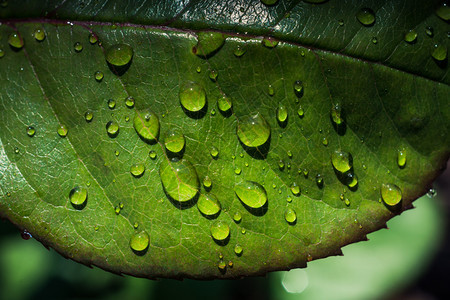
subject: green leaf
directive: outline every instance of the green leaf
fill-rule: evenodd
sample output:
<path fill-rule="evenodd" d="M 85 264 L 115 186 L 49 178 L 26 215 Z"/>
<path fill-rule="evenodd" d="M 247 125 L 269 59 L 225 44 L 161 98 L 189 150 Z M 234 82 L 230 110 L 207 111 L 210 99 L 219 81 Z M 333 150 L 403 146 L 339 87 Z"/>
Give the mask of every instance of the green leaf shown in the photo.
<path fill-rule="evenodd" d="M 74 1 L 48 1 L 43 4 L 30 0 L 1 8 L 0 51 L 0 121 L 0 214 L 65 256 L 88 265 L 94 264 L 109 271 L 147 277 L 233 278 L 304 266 L 308 260 L 339 254 L 341 246 L 365 239 L 366 234 L 385 226 L 385 221 L 411 206 L 413 200 L 425 193 L 447 160 L 450 152 L 447 59 L 441 60 L 448 45 L 447 23 L 435 14 L 436 2 L 424 1 L 420 5 L 393 1 L 365 1 L 356 5 L 348 1 L 328 1 L 322 4 L 282 0 L 268 7 L 258 1 L 240 4 L 218 1 L 144 3 L 137 7 L 117 1 L 86 4 Z M 364 26 L 355 16 L 360 9 L 368 7 L 376 14 L 372 26 Z M 406 42 L 403 36 L 413 29 L 419 34 L 414 44 Z M 425 33 L 425 27 L 432 26 L 432 38 Z M 431 56 L 438 46 L 440 55 Z"/>

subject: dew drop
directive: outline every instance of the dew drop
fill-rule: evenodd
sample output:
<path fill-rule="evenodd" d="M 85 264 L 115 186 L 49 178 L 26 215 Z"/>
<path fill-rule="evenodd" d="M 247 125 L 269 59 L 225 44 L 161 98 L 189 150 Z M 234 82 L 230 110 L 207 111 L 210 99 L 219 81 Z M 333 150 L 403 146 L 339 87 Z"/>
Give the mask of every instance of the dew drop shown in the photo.
<path fill-rule="evenodd" d="M 239 223 L 242 219 L 242 217 L 240 213 L 239 212 L 236 212 L 235 214 L 234 212 L 233 219 L 236 223 Z"/>
<path fill-rule="evenodd" d="M 36 131 L 34 127 L 32 126 L 28 126 L 26 130 L 27 134 L 29 137 L 33 137 L 35 135 Z"/>
<path fill-rule="evenodd" d="M 336 170 L 341 173 L 344 173 L 348 171 L 352 168 L 353 164 L 353 162 L 351 154 L 347 152 L 343 151 L 335 150 L 331 155 L 331 162 L 335 170 Z"/>
<path fill-rule="evenodd" d="M 140 111 L 136 111 L 135 115 L 133 119 L 133 125 L 136 132 L 140 138 L 147 142 L 151 143 L 157 141 L 159 135 L 160 127 L 159 117 L 149 109 L 145 109 Z"/>
<path fill-rule="evenodd" d="M 182 133 L 177 130 L 173 130 L 168 132 L 167 136 L 165 138 L 164 142 L 166 150 L 172 153 L 179 153 L 184 149 L 186 141 L 185 142 L 185 137 Z"/>
<path fill-rule="evenodd" d="M 345 25 L 344 24 L 344 20 L 343 19 L 339 19 L 338 21 L 338 25 L 341 26 Z"/>
<path fill-rule="evenodd" d="M 127 65 L 131 62 L 133 55 L 133 48 L 130 46 L 126 44 L 116 44 L 111 46 L 106 50 L 105 55 L 106 62 L 115 67 L 123 67 Z"/>
<path fill-rule="evenodd" d="M 135 234 L 131 237 L 130 242 L 130 248 L 134 251 L 140 253 L 144 252 L 149 246 L 149 243 L 150 239 L 148 234 L 145 230 Z"/>
<path fill-rule="evenodd" d="M 107 134 L 111 137 L 116 137 L 118 135 L 120 128 L 118 123 L 114 121 L 110 121 L 106 124 L 106 128 Z"/>
<path fill-rule="evenodd" d="M 284 170 L 285 166 L 285 164 L 283 160 L 279 160 L 278 162 L 278 166 L 280 170 Z"/>
<path fill-rule="evenodd" d="M 317 174 L 316 177 L 316 184 L 320 187 L 324 186 L 323 185 L 323 179 L 321 174 Z"/>
<path fill-rule="evenodd" d="M 407 43 L 411 43 L 411 44 L 415 42 L 416 42 L 418 34 L 417 33 L 415 30 L 410 30 L 405 34 L 404 39 Z"/>
<path fill-rule="evenodd" d="M 432 37 L 434 36 L 434 31 L 433 27 L 429 26 L 425 28 L 425 33 L 426 31 L 427 36 Z"/>
<path fill-rule="evenodd" d="M 182 107 L 186 110 L 190 112 L 199 112 L 205 107 L 206 103 L 206 93 L 203 87 L 199 84 L 195 82 L 189 81 L 181 86 L 179 93 L 179 97 Z"/>
<path fill-rule="evenodd" d="M 212 182 L 210 178 L 208 177 L 210 176 L 205 176 L 203 180 L 203 184 L 205 188 L 206 189 L 210 189 L 212 185 Z"/>
<path fill-rule="evenodd" d="M 363 25 L 366 26 L 371 26 L 375 21 L 375 14 L 373 10 L 369 8 L 363 8 L 359 10 L 356 15 L 357 20 Z"/>
<path fill-rule="evenodd" d="M 299 196 L 301 192 L 301 190 L 300 186 L 296 185 L 298 184 L 294 182 L 291 186 L 290 189 L 293 195 L 295 196 Z"/>
<path fill-rule="evenodd" d="M 435 197 L 437 193 L 435 189 L 434 188 L 430 188 L 432 189 L 429 189 L 427 193 L 427 197 L 432 198 L 434 198 Z"/>
<path fill-rule="evenodd" d="M 78 209 L 82 207 L 85 203 L 87 199 L 88 195 L 88 193 L 86 189 L 84 187 L 76 186 L 70 191 L 69 195 L 69 199 L 73 206 Z"/>
<path fill-rule="evenodd" d="M 234 171 L 236 175 L 240 175 L 242 171 L 241 168 L 237 167 L 236 167 Z"/>
<path fill-rule="evenodd" d="M 372 43 L 375 44 L 379 43 L 378 42 L 378 38 L 377 37 L 373 37 L 372 39 Z"/>
<path fill-rule="evenodd" d="M 431 54 L 432 57 L 437 61 L 443 61 L 447 59 L 447 55 L 448 51 L 446 46 L 442 45 L 436 45 L 435 44 L 434 49 Z"/>
<path fill-rule="evenodd" d="M 39 28 L 34 31 L 33 35 L 36 40 L 40 42 L 43 41 L 46 37 L 45 31 L 41 28 Z"/>
<path fill-rule="evenodd" d="M 323 145 L 326 146 L 328 145 L 328 139 L 325 137 L 323 137 L 322 142 Z"/>
<path fill-rule="evenodd" d="M 269 140 L 271 132 L 271 127 L 263 117 L 261 114 L 257 113 L 255 114 L 244 118 L 238 122 L 237 129 L 237 134 L 239 139 L 245 146 L 250 147 L 258 147 L 264 144 Z"/>
<path fill-rule="evenodd" d="M 29 230 L 24 229 L 21 233 L 21 238 L 25 240 L 30 240 L 28 239 L 32 238 L 32 236 L 30 232 L 27 231 Z"/>
<path fill-rule="evenodd" d="M 197 74 L 198 73 L 201 73 L 201 68 L 199 65 L 196 69 Z"/>
<path fill-rule="evenodd" d="M 267 197 L 267 193 L 263 186 L 256 182 L 252 181 L 245 181 L 240 183 L 235 186 L 234 190 L 236 194 L 241 201 L 243 203 L 247 206 L 251 208 L 260 208 L 264 206 L 267 202 L 268 198 Z"/>
<path fill-rule="evenodd" d="M 291 158 L 293 157 L 293 155 L 291 151 L 289 149 L 287 152 L 288 157 Z"/>
<path fill-rule="evenodd" d="M 84 115 L 86 122 L 90 122 L 92 121 L 94 116 L 93 114 L 94 113 L 90 111 L 86 111 Z"/>
<path fill-rule="evenodd" d="M 294 90 L 294 93 L 299 97 L 303 95 L 304 87 L 303 82 L 299 80 L 295 81 L 293 86 Z"/>
<path fill-rule="evenodd" d="M 96 71 L 94 75 L 95 76 L 95 80 L 99 82 L 102 81 L 102 80 L 104 76 L 104 74 L 100 71 Z"/>
<path fill-rule="evenodd" d="M 212 238 L 217 241 L 222 241 L 226 240 L 229 236 L 230 235 L 230 231 L 229 226 L 225 223 L 221 221 L 219 221 L 211 225 L 210 230 Z"/>
<path fill-rule="evenodd" d="M 245 235 L 246 233 L 246 229 L 244 228 L 241 229 L 241 234 Z"/>
<path fill-rule="evenodd" d="M 217 104 L 219 110 L 223 113 L 227 113 L 231 110 L 232 106 L 232 100 L 229 98 L 225 96 L 222 96 L 222 97 L 218 99 Z"/>
<path fill-rule="evenodd" d="M 112 109 L 114 109 L 116 106 L 116 101 L 112 99 L 109 99 L 107 103 L 109 108 Z"/>
<path fill-rule="evenodd" d="M 332 119 L 333 123 L 337 125 L 341 125 L 343 122 L 342 113 L 342 109 L 340 105 L 340 104 L 337 103 L 332 106 L 330 114 Z"/>
<path fill-rule="evenodd" d="M 83 50 L 83 47 L 81 43 L 80 42 L 76 42 L 74 45 L 74 48 L 75 52 L 79 53 L 80 52 Z"/>
<path fill-rule="evenodd" d="M 265 38 L 262 41 L 263 46 L 267 47 L 268 48 L 273 48 L 277 46 L 279 42 L 276 39 L 269 37 Z"/>
<path fill-rule="evenodd" d="M 10 46 L 17 50 L 21 49 L 24 45 L 24 42 L 22 38 L 18 33 L 14 32 L 10 34 L 8 38 L 8 42 Z"/>
<path fill-rule="evenodd" d="M 198 43 L 194 46 L 192 50 L 195 55 L 206 58 L 213 55 L 223 46 L 225 42 L 225 38 L 224 34 L 217 32 L 198 32 Z"/>
<path fill-rule="evenodd" d="M 450 20 L 450 6 L 445 2 L 443 2 L 436 10 L 435 12 L 437 16 L 441 18 L 443 20 L 447 22 Z"/>
<path fill-rule="evenodd" d="M 91 33 L 89 35 L 89 42 L 92 44 L 94 44 L 98 42 L 98 38 L 95 34 Z"/>
<path fill-rule="evenodd" d="M 218 214 L 221 210 L 221 205 L 219 201 L 212 195 L 205 195 L 201 194 L 198 200 L 197 205 L 198 210 L 204 215 L 207 216 L 214 216 Z"/>
<path fill-rule="evenodd" d="M 400 168 L 404 168 L 406 164 L 406 153 L 405 149 L 399 149 L 397 152 L 397 163 Z"/>
<path fill-rule="evenodd" d="M 211 147 L 210 152 L 211 157 L 215 159 L 218 158 L 219 154 L 219 150 L 215 147 L 213 147 L 215 146 Z"/>
<path fill-rule="evenodd" d="M 347 198 L 345 198 L 344 202 L 346 206 L 349 206 L 350 204 L 350 200 Z"/>
<path fill-rule="evenodd" d="M 3 49 L 0 49 L 0 58 L 3 58 L 5 55 L 5 53 Z"/>
<path fill-rule="evenodd" d="M 66 125 L 62 124 L 58 127 L 57 132 L 60 137 L 66 137 L 68 133 L 68 127 L 67 129 Z"/>
<path fill-rule="evenodd" d="M 291 208 L 287 208 L 285 212 L 284 217 L 287 223 L 291 224 L 291 225 L 296 223 L 297 218 L 295 210 Z"/>
<path fill-rule="evenodd" d="M 234 251 L 237 256 L 241 256 L 243 252 L 243 250 L 242 246 L 241 246 L 238 244 L 236 244 L 234 248 Z"/>
<path fill-rule="evenodd" d="M 219 261 L 218 268 L 221 270 L 225 270 L 226 268 L 226 263 L 222 261 L 220 263 Z"/>
<path fill-rule="evenodd" d="M 234 54 L 236 57 L 240 57 L 244 55 L 246 52 L 247 51 L 245 47 L 239 45 L 235 47 Z"/>
<path fill-rule="evenodd" d="M 199 188 L 199 181 L 196 170 L 192 164 L 185 159 L 180 159 L 174 158 L 169 161 L 165 159 L 161 163 L 159 171 L 161 180 L 166 193 L 174 200 L 180 202 L 186 202 L 192 199 L 197 195 Z"/>
<path fill-rule="evenodd" d="M 383 200 L 387 205 L 392 206 L 399 204 L 402 199 L 402 194 L 401 190 L 397 185 L 393 184 L 382 184 L 381 189 L 381 196 Z"/>
<path fill-rule="evenodd" d="M 218 73 L 216 70 L 211 70 L 209 76 L 210 79 L 215 82 L 217 81 Z"/>
<path fill-rule="evenodd" d="M 132 96 L 128 96 L 125 100 L 125 103 L 128 108 L 133 108 L 135 104 L 135 100 Z"/>
<path fill-rule="evenodd" d="M 280 104 L 278 108 L 277 109 L 276 116 L 277 114 L 277 121 L 282 124 L 285 124 L 287 122 L 288 116 L 288 112 L 286 107 Z"/>
<path fill-rule="evenodd" d="M 130 167 L 130 172 L 133 176 L 137 178 L 137 177 L 141 177 L 144 173 L 145 172 L 145 168 L 144 164 L 140 163 L 136 164 L 135 164 Z"/>
<path fill-rule="evenodd" d="M 358 180 L 357 175 L 351 172 L 348 172 L 347 175 L 347 184 L 349 188 L 353 188 L 357 186 L 358 182 Z"/>
<path fill-rule="evenodd" d="M 155 151 L 154 150 L 150 150 L 149 153 L 149 157 L 153 160 L 155 160 L 157 157 L 157 155 Z"/>
<path fill-rule="evenodd" d="M 273 86 L 269 84 L 268 87 L 268 94 L 271 96 L 273 96 L 275 93 L 274 87 Z"/>

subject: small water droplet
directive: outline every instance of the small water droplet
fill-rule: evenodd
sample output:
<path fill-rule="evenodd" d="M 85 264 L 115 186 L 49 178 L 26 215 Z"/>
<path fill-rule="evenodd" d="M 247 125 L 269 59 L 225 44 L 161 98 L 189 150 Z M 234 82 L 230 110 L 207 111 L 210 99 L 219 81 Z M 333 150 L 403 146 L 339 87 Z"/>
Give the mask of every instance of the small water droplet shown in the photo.
<path fill-rule="evenodd" d="M 96 71 L 94 75 L 97 82 L 98 80 L 98 82 L 102 81 L 102 80 L 104 76 L 104 74 L 100 71 Z"/>
<path fill-rule="evenodd" d="M 40 42 L 44 40 L 46 38 L 46 34 L 44 30 L 42 28 L 38 28 L 34 31 L 33 35 L 36 40 Z"/>
<path fill-rule="evenodd" d="M 189 81 L 181 86 L 179 94 L 180 103 L 184 109 L 190 112 L 199 112 L 205 107 L 206 103 L 206 93 L 203 87 L 199 84 L 195 82 Z"/>
<path fill-rule="evenodd" d="M 113 66 L 118 68 L 120 69 L 115 71 L 118 71 L 121 73 L 122 70 L 119 68 L 122 68 L 128 65 L 131 61 L 133 57 L 133 48 L 130 46 L 126 44 L 116 44 L 111 46 L 106 50 L 105 55 L 106 62 Z"/>
<path fill-rule="evenodd" d="M 90 111 L 86 111 L 84 115 L 86 122 L 90 122 L 92 121 L 94 116 L 93 114 L 94 113 Z"/>
<path fill-rule="evenodd" d="M 301 190 L 300 186 L 296 185 L 298 184 L 294 182 L 291 186 L 290 189 L 293 195 L 295 196 L 299 196 L 301 194 Z"/>
<path fill-rule="evenodd" d="M 370 26 L 374 24 L 375 20 L 375 14 L 373 10 L 369 8 L 363 8 L 359 10 L 356 15 L 357 20 L 363 25 L 366 26 Z"/>
<path fill-rule="evenodd" d="M 140 253 L 144 252 L 149 246 L 150 237 L 146 231 L 142 231 L 138 233 L 136 233 L 131 237 L 130 242 L 130 248 L 134 251 Z"/>
<path fill-rule="evenodd" d="M 239 212 L 236 212 L 235 214 L 234 212 L 233 219 L 236 223 L 239 223 L 242 219 L 242 217 L 240 213 Z"/>
<path fill-rule="evenodd" d="M 237 45 L 234 51 L 235 52 L 233 52 L 236 57 L 240 57 L 244 55 L 246 52 L 247 51 L 245 47 L 240 45 Z"/>
<path fill-rule="evenodd" d="M 221 270 L 225 270 L 226 268 L 226 263 L 222 261 L 220 263 L 219 261 L 218 268 Z"/>
<path fill-rule="evenodd" d="M 210 189 L 212 185 L 212 182 L 210 178 L 208 178 L 210 177 L 206 175 L 204 178 L 203 183 L 203 184 L 205 188 L 206 189 Z"/>
<path fill-rule="evenodd" d="M 234 171 L 236 175 L 240 175 L 242 171 L 241 168 L 237 167 L 236 167 Z"/>
<path fill-rule="evenodd" d="M 32 238 L 32 236 L 30 232 L 27 231 L 29 230 L 24 229 L 21 233 L 21 238 L 25 240 L 30 240 L 28 239 Z"/>
<path fill-rule="evenodd" d="M 70 191 L 69 195 L 69 199 L 73 206 L 78 209 L 83 208 L 88 197 L 88 194 L 87 189 L 83 188 L 85 187 L 76 186 Z"/>
<path fill-rule="evenodd" d="M 66 137 L 68 133 L 68 128 L 63 124 L 62 124 L 58 127 L 57 132 L 60 137 Z"/>
<path fill-rule="evenodd" d="M 404 39 L 407 43 L 412 43 L 416 42 L 418 34 L 417 33 L 415 30 L 412 29 L 410 30 L 405 34 Z"/>
<path fill-rule="evenodd" d="M 216 80 L 217 82 L 217 78 L 219 74 L 218 73 L 216 70 L 211 70 L 209 76 L 210 79 L 215 82 Z"/>
<path fill-rule="evenodd" d="M 267 197 L 267 193 L 263 186 L 256 182 L 252 181 L 245 181 L 240 183 L 235 186 L 234 190 L 239 199 L 246 205 L 251 208 L 260 208 L 264 206 L 267 202 L 268 198 Z"/>
<path fill-rule="evenodd" d="M 243 252 L 243 250 L 242 246 L 241 246 L 238 244 L 236 244 L 234 248 L 234 251 L 237 256 L 241 256 Z"/>
<path fill-rule="evenodd" d="M 186 141 L 185 142 L 185 137 L 182 133 L 177 130 L 172 130 L 168 132 L 166 137 L 165 138 L 164 142 L 166 150 L 172 153 L 179 153 L 184 149 Z"/>
<path fill-rule="evenodd" d="M 33 137 L 35 135 L 36 131 L 34 127 L 32 126 L 28 126 L 26 130 L 27 134 L 29 137 Z"/>
<path fill-rule="evenodd" d="M 381 189 L 381 196 L 383 200 L 387 205 L 392 206 L 399 204 L 402 199 L 402 194 L 401 190 L 397 185 L 393 184 L 382 184 Z"/>
<path fill-rule="evenodd" d="M 285 168 L 285 164 L 283 160 L 279 160 L 278 162 L 278 166 L 280 170 L 283 170 Z"/>
<path fill-rule="evenodd" d="M 197 74 L 198 73 L 201 73 L 201 68 L 199 65 L 196 69 Z"/>
<path fill-rule="evenodd" d="M 16 32 L 14 32 L 9 35 L 8 40 L 9 45 L 14 49 L 18 50 L 20 49 L 24 46 L 24 42 L 21 36 Z"/>
<path fill-rule="evenodd" d="M 447 55 L 448 51 L 446 46 L 442 45 L 438 45 L 436 44 L 431 54 L 432 57 L 437 61 L 444 61 L 447 59 Z"/>
<path fill-rule="evenodd" d="M 371 40 L 373 44 L 377 44 L 378 42 L 378 41 L 377 37 L 372 37 L 372 40 Z"/>
<path fill-rule="evenodd" d="M 427 195 L 429 198 L 433 198 L 435 197 L 437 193 L 435 189 L 433 188 L 432 188 L 428 190 Z"/>
<path fill-rule="evenodd" d="M 83 47 L 81 43 L 80 42 L 76 42 L 74 45 L 74 48 L 75 52 L 79 53 L 80 52 L 83 50 Z"/>
<path fill-rule="evenodd" d="M 91 33 L 89 35 L 89 42 L 92 44 L 94 44 L 98 42 L 98 38 L 95 34 Z"/>
<path fill-rule="evenodd" d="M 404 149 L 399 149 L 397 152 L 397 163 L 400 168 L 404 168 L 406 164 L 406 150 Z"/>
<path fill-rule="evenodd" d="M 216 115 L 216 110 L 213 108 L 211 111 L 211 115 L 213 116 Z"/>
<path fill-rule="evenodd" d="M 343 19 L 339 19 L 338 22 L 339 26 L 343 26 L 344 24 L 344 20 Z"/>
<path fill-rule="evenodd" d="M 5 55 L 5 51 L 2 49 L 0 49 L 0 58 L 3 58 Z"/>
<path fill-rule="evenodd" d="M 219 151 L 216 147 L 212 146 L 210 152 L 210 154 L 212 158 L 217 159 L 219 155 Z"/>
<path fill-rule="evenodd" d="M 344 121 L 342 117 L 342 109 L 339 103 L 337 103 L 332 106 L 330 114 L 331 114 L 331 118 L 334 124 L 339 125 L 341 125 Z"/>
<path fill-rule="evenodd" d="M 240 120 L 237 125 L 237 134 L 239 139 L 245 146 L 255 148 L 253 147 L 258 147 L 264 144 L 269 140 L 271 132 L 271 128 L 269 124 L 263 117 L 261 114 L 257 113 L 256 114 L 246 117 Z"/>
<path fill-rule="evenodd" d="M 345 198 L 344 201 L 345 205 L 348 206 L 350 205 L 350 200 L 347 198 Z"/>
<path fill-rule="evenodd" d="M 274 87 L 273 86 L 269 84 L 268 87 L 268 94 L 271 96 L 273 96 L 275 93 Z"/>
<path fill-rule="evenodd" d="M 135 104 L 135 100 L 132 96 L 128 96 L 125 100 L 125 103 L 128 108 L 133 108 Z"/>
<path fill-rule="evenodd" d="M 285 212 L 284 217 L 287 223 L 289 223 L 291 225 L 296 223 L 297 218 L 295 210 L 291 208 L 287 208 Z"/>
<path fill-rule="evenodd" d="M 325 137 L 323 137 L 322 142 L 323 145 L 326 146 L 328 145 L 328 139 Z"/>
<path fill-rule="evenodd" d="M 174 200 L 180 202 L 186 202 L 191 200 L 197 195 L 199 188 L 199 181 L 196 170 L 192 164 L 185 159 L 180 159 L 174 158 L 169 161 L 165 159 L 161 163 L 159 171 L 163 186 L 167 194 Z"/>
<path fill-rule="evenodd" d="M 303 106 L 299 106 L 297 113 L 300 118 L 303 118 L 304 116 L 304 111 L 302 107 Z"/>
<path fill-rule="evenodd" d="M 294 90 L 294 93 L 299 97 L 301 97 L 303 95 L 304 87 L 303 82 L 299 80 L 298 80 L 296 81 L 295 81 L 293 86 Z"/>
<path fill-rule="evenodd" d="M 116 149 L 114 153 L 117 158 L 120 154 L 121 153 L 117 150 Z"/>
<path fill-rule="evenodd" d="M 357 175 L 351 172 L 348 172 L 347 175 L 347 179 L 346 181 L 349 188 L 353 188 L 357 186 L 358 182 L 358 180 Z"/>
<path fill-rule="evenodd" d="M 116 137 L 118 135 L 120 128 L 118 123 L 114 121 L 110 121 L 106 124 L 106 128 L 107 134 L 111 137 Z"/>
<path fill-rule="evenodd" d="M 245 235 L 246 233 L 246 229 L 244 228 L 241 229 L 241 234 Z"/>
<path fill-rule="evenodd" d="M 153 160 L 155 160 L 157 157 L 157 155 L 155 151 L 154 150 L 150 150 L 149 153 L 149 157 Z"/>
<path fill-rule="evenodd" d="M 116 101 L 112 99 L 109 99 L 107 103 L 109 108 L 112 109 L 114 109 L 116 106 Z"/>
<path fill-rule="evenodd" d="M 219 201 L 212 195 L 207 195 L 201 194 L 197 202 L 197 207 L 198 209 L 203 215 L 208 216 L 214 216 L 218 214 L 221 210 L 221 205 Z"/>
<path fill-rule="evenodd" d="M 438 17 L 447 22 L 450 20 L 450 5 L 447 4 L 445 0 L 444 2 L 439 5 L 435 12 Z"/>
<path fill-rule="evenodd" d="M 158 118 L 156 114 L 149 109 L 145 109 L 140 111 L 136 111 L 135 115 L 133 119 L 133 125 L 136 132 L 140 138 L 147 142 L 151 143 L 157 141 L 159 135 L 160 127 L 160 123 Z"/>
<path fill-rule="evenodd" d="M 262 41 L 263 46 L 267 47 L 268 48 L 273 48 L 277 46 L 279 42 L 275 39 L 271 37 L 266 37 L 268 38 L 264 38 Z"/>
<path fill-rule="evenodd" d="M 335 150 L 331 155 L 331 160 L 332 164 L 335 169 L 336 170 L 341 173 L 344 173 L 350 170 L 353 166 L 353 160 L 351 154 L 347 152 L 343 151 Z"/>
<path fill-rule="evenodd" d="M 277 114 L 277 121 L 281 124 L 285 124 L 287 122 L 288 116 L 288 112 L 286 107 L 281 104 L 280 104 L 278 108 L 277 109 L 276 116 Z"/>
<path fill-rule="evenodd" d="M 130 173 L 135 177 L 140 177 L 144 174 L 145 170 L 145 168 L 144 164 L 140 163 L 139 163 L 132 165 L 130 168 Z"/>
<path fill-rule="evenodd" d="M 223 113 L 228 113 L 232 107 L 232 100 L 229 98 L 225 96 L 223 96 L 217 100 L 217 105 L 219 110 Z"/>
<path fill-rule="evenodd" d="M 136 230 L 139 226 L 139 225 L 136 221 L 133 225 L 133 226 Z"/>
<path fill-rule="evenodd" d="M 219 221 L 211 225 L 210 230 L 212 238 L 217 241 L 224 241 L 228 238 L 230 234 L 230 230 L 228 225 L 225 223 L 221 221 Z"/>
<path fill-rule="evenodd" d="M 317 174 L 316 177 L 316 184 L 320 187 L 324 186 L 323 185 L 323 179 L 321 174 Z"/>
<path fill-rule="evenodd" d="M 434 36 L 434 31 L 433 27 L 429 26 L 425 28 L 425 33 L 426 31 L 427 36 L 432 37 Z"/>

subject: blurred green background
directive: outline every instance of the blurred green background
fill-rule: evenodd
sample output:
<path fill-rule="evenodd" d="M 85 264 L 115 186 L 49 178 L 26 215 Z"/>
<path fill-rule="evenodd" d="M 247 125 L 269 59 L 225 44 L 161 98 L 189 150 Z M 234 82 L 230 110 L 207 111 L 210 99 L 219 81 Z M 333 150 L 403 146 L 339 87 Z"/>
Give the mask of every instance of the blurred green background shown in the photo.
<path fill-rule="evenodd" d="M 0 299 L 170 299 L 181 298 L 185 300 L 196 299 L 278 299 L 313 299 L 390 299 L 450 299 L 448 284 L 450 268 L 450 234 L 448 221 L 450 214 L 450 173 L 448 169 L 435 183 L 437 195 L 433 197 L 425 196 L 415 202 L 416 208 L 405 212 L 399 217 L 388 222 L 389 230 L 382 230 L 368 235 L 369 241 L 343 247 L 344 256 L 333 257 L 311 262 L 306 269 L 295 269 L 288 272 L 274 272 L 265 277 L 230 280 L 199 281 L 191 280 L 161 280 L 155 281 L 111 274 L 97 268 L 90 268 L 63 258 L 53 250 L 48 250 L 34 239 L 25 240 L 21 238 L 21 233 L 7 221 L 0 221 Z"/>

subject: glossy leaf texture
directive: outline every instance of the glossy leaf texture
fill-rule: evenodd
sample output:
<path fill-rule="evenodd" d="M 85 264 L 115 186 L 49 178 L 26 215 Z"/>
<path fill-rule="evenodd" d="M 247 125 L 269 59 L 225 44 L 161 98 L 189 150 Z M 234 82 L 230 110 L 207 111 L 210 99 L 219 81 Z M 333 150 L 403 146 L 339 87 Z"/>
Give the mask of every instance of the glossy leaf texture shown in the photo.
<path fill-rule="evenodd" d="M 340 253 L 341 246 L 365 239 L 366 234 L 384 227 L 387 220 L 411 206 L 414 199 L 425 193 L 448 159 L 450 114 L 447 57 L 448 23 L 435 13 L 441 4 L 428 1 L 356 1 L 326 1 L 320 4 L 281 0 L 269 7 L 258 1 L 176 1 L 144 2 L 134 8 L 113 0 L 102 3 L 53 1 L 25 1 L 27 5 L 11 3 L 0 9 L 0 88 L 0 214 L 65 256 L 87 265 L 95 265 L 112 272 L 152 278 L 234 278 L 305 266 L 307 261 Z M 412 42 L 404 36 L 412 31 L 418 34 Z"/>

